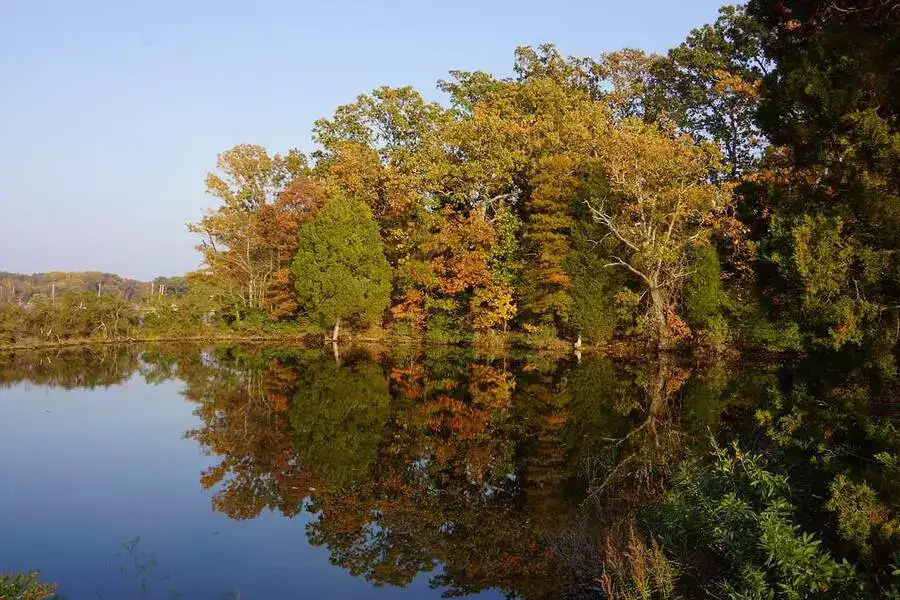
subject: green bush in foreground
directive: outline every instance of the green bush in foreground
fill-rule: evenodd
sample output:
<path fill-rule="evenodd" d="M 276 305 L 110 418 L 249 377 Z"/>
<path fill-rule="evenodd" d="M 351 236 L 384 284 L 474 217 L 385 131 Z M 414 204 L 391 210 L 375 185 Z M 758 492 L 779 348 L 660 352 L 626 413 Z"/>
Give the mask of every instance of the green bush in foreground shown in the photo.
<path fill-rule="evenodd" d="M 36 570 L 28 573 L 6 574 L 0 574 L 0 599 L 7 600 L 44 600 L 48 598 L 55 598 L 56 584 L 42 583 L 39 580 L 39 574 Z"/>
<path fill-rule="evenodd" d="M 768 471 L 760 456 L 744 452 L 736 445 L 729 449 L 716 448 L 716 462 L 711 469 L 684 467 L 675 474 L 672 487 L 650 519 L 650 525 L 668 556 L 683 568 L 680 588 L 686 591 L 735 600 L 838 598 L 900 598 L 895 587 L 884 587 L 858 571 L 845 559 L 838 560 L 821 546 L 821 541 L 797 524 L 787 476 Z"/>

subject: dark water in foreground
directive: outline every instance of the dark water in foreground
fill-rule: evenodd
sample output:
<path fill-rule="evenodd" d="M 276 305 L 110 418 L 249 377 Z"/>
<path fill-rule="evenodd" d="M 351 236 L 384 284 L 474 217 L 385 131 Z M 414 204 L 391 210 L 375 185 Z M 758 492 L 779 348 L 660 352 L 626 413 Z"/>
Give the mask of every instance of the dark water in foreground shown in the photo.
<path fill-rule="evenodd" d="M 603 357 L 558 360 L 539 356 L 481 357 L 469 350 L 444 348 L 399 356 L 359 351 L 346 352 L 337 363 L 330 350 L 151 348 L 0 356 L 0 573 L 38 569 L 67 598 L 373 598 L 462 596 L 547 598 L 604 596 L 604 574 L 631 564 L 612 548 L 628 546 L 635 530 L 647 530 L 687 467 L 707 470 L 713 447 L 731 443 L 761 453 L 772 471 L 790 475 L 794 521 L 836 556 L 848 557 L 865 578 L 885 584 L 892 562 L 890 537 L 855 541 L 842 534 L 840 514 L 825 506 L 837 474 L 873 486 L 889 523 L 897 504 L 892 471 L 871 457 L 897 447 L 894 387 L 865 364 L 823 368 L 813 362 L 736 364 L 669 360 L 635 364 Z M 730 576 L 729 568 L 696 553 L 678 563 L 684 582 Z"/>

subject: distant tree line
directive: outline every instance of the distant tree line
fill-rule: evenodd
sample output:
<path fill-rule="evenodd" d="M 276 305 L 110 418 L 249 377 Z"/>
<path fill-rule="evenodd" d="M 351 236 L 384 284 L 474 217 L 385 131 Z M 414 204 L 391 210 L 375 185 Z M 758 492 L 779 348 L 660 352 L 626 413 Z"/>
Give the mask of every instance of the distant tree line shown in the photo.
<path fill-rule="evenodd" d="M 146 283 L 102 272 L 50 272 L 27 275 L 2 272 L 0 276 L 0 345 L 8 345 L 88 339 L 114 340 L 136 336 L 140 333 L 171 330 L 160 326 L 160 316 L 169 314 L 181 304 L 190 305 L 188 298 L 189 285 L 184 277 L 158 277 Z M 167 325 L 176 323 L 166 316 Z"/>
<path fill-rule="evenodd" d="M 161 295 L 176 297 L 184 296 L 190 288 L 185 277 L 157 277 L 148 283 L 108 273 L 91 271 L 77 272 L 49 272 L 30 274 L 9 273 L 0 271 L 0 302 L 9 302 L 15 304 L 24 304 L 30 302 L 36 296 L 44 296 L 52 299 L 59 295 L 70 293 L 93 293 L 97 295 L 108 294 L 120 296 L 126 300 L 133 301 Z"/>

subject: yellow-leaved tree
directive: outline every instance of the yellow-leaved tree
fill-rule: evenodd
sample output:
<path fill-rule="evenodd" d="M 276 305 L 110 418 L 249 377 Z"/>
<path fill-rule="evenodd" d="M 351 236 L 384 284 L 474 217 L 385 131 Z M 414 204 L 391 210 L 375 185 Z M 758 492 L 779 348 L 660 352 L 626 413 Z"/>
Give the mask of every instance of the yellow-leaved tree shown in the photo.
<path fill-rule="evenodd" d="M 603 184 L 588 204 L 594 219 L 603 226 L 613 247 L 607 266 L 627 269 L 641 281 L 648 312 L 648 325 L 660 349 L 669 348 L 678 341 L 679 334 L 687 329 L 679 315 L 678 306 L 684 281 L 691 275 L 691 258 L 696 250 L 710 244 L 717 233 L 729 236 L 739 235 L 740 229 L 733 215 L 733 196 L 729 185 L 712 183 L 712 176 L 720 167 L 720 153 L 712 144 L 698 143 L 688 137 L 636 119 L 628 118 L 611 125 L 603 143 L 600 157 Z"/>

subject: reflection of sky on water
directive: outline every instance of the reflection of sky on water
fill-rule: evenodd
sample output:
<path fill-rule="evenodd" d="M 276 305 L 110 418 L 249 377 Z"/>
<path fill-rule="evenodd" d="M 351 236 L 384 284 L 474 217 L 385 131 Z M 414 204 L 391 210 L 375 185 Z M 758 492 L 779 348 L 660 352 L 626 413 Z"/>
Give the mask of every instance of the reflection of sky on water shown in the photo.
<path fill-rule="evenodd" d="M 210 493 L 201 489 L 198 475 L 217 460 L 200 454 L 196 441 L 183 439 L 184 432 L 200 424 L 192 412 L 196 406 L 178 394 L 183 384 L 174 380 L 151 386 L 135 375 L 125 384 L 106 388 L 69 390 L 18 384 L 0 391 L 0 572 L 42 569 L 42 580 L 61 583 L 60 592 L 69 600 L 88 598 L 168 598 L 175 591 L 183 598 L 243 598 L 322 597 L 327 594 L 337 598 L 440 597 L 440 591 L 428 589 L 429 574 L 420 575 L 408 588 L 375 587 L 328 563 L 328 549 L 309 546 L 304 527 L 313 517 L 304 513 L 291 520 L 266 510 L 254 520 L 234 521 L 210 508 Z M 141 595 L 141 580 L 146 578 L 147 592 Z"/>

